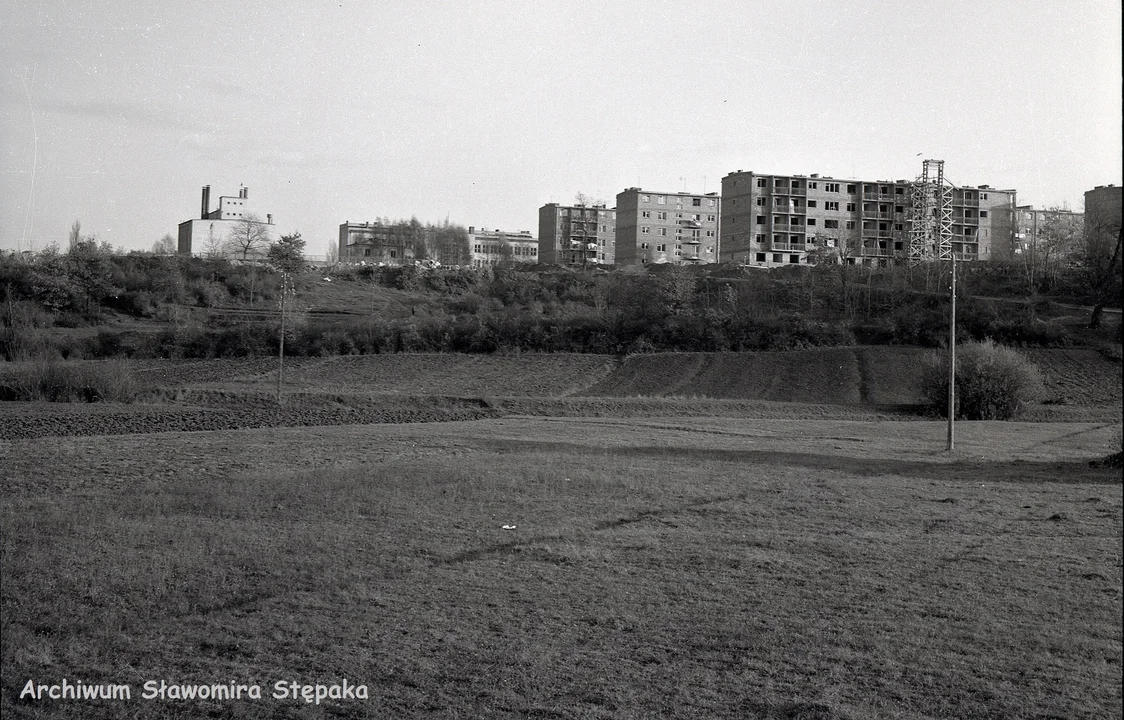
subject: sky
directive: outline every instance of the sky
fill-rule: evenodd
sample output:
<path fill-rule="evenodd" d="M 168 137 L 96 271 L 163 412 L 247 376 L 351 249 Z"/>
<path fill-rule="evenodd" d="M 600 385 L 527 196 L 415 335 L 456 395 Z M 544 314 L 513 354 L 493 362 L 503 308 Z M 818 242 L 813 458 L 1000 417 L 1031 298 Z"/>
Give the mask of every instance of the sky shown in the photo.
<path fill-rule="evenodd" d="M 249 187 L 251 210 L 272 214 L 278 231 L 300 231 L 311 254 L 326 253 L 342 222 L 388 217 L 537 233 L 538 208 L 549 201 L 572 205 L 578 192 L 614 205 L 616 194 L 633 185 L 655 191 L 717 192 L 723 176 L 738 170 L 876 180 L 916 178 L 924 158 L 944 159 L 946 177 L 956 184 L 1018 189 L 1018 203 L 1081 209 L 1085 190 L 1122 182 L 1121 6 L 1118 0 L 865 2 L 797 0 L 551 2 L 319 0 L 143 0 L 28 0 L 0 4 L 0 249 L 36 250 L 65 241 L 76 219 L 85 233 L 123 249 L 145 249 L 199 213 L 201 186 L 210 184 L 212 201 Z"/>

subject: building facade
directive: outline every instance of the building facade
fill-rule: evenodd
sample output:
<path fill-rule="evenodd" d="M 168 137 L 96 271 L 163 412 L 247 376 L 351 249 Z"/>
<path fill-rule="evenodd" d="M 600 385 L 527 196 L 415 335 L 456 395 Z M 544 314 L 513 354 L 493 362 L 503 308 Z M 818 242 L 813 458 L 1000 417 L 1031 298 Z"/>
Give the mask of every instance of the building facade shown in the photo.
<path fill-rule="evenodd" d="M 494 266 L 505 262 L 534 263 L 539 262 L 539 249 L 538 242 L 529 231 L 507 232 L 470 226 L 468 230 L 471 264 L 475 267 Z"/>
<path fill-rule="evenodd" d="M 809 263 L 809 257 L 819 249 L 834 254 L 849 263 L 885 265 L 908 258 L 912 182 L 904 180 L 888 181 L 859 181 L 809 175 L 773 175 L 738 170 L 722 178 L 721 261 L 764 267 Z M 986 186 L 952 188 L 952 249 L 959 260 L 988 260 L 995 242 L 1010 244 L 1013 238 L 1015 190 L 995 190 Z"/>
<path fill-rule="evenodd" d="M 992 249 L 992 259 L 1024 260 L 1037 255 L 1046 243 L 1065 237 L 1079 238 L 1084 233 L 1084 214 L 1070 211 L 1055 209 L 1037 209 L 1029 205 L 1016 207 L 1014 214 L 1015 222 L 1012 245 L 1006 248 L 995 244 Z"/>
<path fill-rule="evenodd" d="M 1084 219 L 1085 233 L 1086 238 L 1093 238 L 1098 234 L 1102 235 L 1107 234 L 1115 237 L 1120 231 L 1122 220 L 1122 188 L 1111 184 L 1104 186 L 1098 186 L 1092 190 L 1086 191 L 1084 195 L 1085 205 Z"/>
<path fill-rule="evenodd" d="M 392 265 L 413 263 L 415 258 L 414 244 L 404 233 L 395 232 L 393 227 L 377 222 L 353 223 L 346 221 L 339 226 L 338 242 L 339 262 L 344 263 L 358 263 Z"/>
<path fill-rule="evenodd" d="M 703 194 L 654 192 L 632 186 L 617 194 L 616 223 L 616 263 L 624 265 L 673 263 L 689 265 L 715 263 L 719 260 L 721 201 L 716 193 Z"/>
<path fill-rule="evenodd" d="M 266 214 L 264 222 L 249 203 L 248 188 L 241 187 L 237 196 L 219 196 L 217 209 L 210 210 L 210 186 L 203 186 L 199 218 L 188 220 L 179 224 L 177 250 L 181 255 L 227 254 L 231 241 L 248 222 L 254 224 L 270 242 L 275 239 L 272 214 Z"/>
<path fill-rule="evenodd" d="M 565 206 L 554 203 L 548 203 L 539 209 L 538 260 L 544 263 L 573 266 L 600 265 L 613 265 L 616 261 L 616 225 L 617 211 L 601 205 L 585 206 Z"/>

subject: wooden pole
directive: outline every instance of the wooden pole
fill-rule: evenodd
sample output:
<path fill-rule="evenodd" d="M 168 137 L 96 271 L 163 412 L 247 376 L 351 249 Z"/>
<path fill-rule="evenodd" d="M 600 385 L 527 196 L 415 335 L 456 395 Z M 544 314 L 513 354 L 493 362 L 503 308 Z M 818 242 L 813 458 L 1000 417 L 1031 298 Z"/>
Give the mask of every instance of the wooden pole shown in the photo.
<path fill-rule="evenodd" d="M 956 346 L 956 261 L 954 251 L 951 260 L 951 296 L 949 350 L 949 377 L 948 400 L 947 447 L 948 452 L 952 452 L 954 448 L 955 384 Z"/>
<path fill-rule="evenodd" d="M 279 357 L 279 362 L 277 392 L 277 400 L 279 404 L 282 403 L 283 363 L 285 335 L 285 299 L 287 280 L 287 273 L 282 273 L 281 321 L 280 326 Z"/>

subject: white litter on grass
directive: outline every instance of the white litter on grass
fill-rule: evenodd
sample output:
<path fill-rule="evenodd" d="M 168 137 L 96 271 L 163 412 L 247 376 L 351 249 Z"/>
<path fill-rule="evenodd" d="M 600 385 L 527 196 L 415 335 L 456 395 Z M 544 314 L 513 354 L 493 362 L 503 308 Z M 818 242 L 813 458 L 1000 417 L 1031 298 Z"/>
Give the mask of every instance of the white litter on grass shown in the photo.
<path fill-rule="evenodd" d="M 331 282 L 331 278 L 328 278 L 326 277 L 322 279 L 326 282 Z"/>
<path fill-rule="evenodd" d="M 503 525 L 501 529 L 508 530 L 512 530 L 516 529 L 516 525 Z"/>

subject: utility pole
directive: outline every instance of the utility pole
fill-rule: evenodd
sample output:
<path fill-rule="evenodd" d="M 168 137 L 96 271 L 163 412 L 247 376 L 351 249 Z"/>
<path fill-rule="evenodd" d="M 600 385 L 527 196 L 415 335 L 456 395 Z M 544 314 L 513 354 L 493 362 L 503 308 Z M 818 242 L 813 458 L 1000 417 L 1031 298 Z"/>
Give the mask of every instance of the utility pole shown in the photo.
<path fill-rule="evenodd" d="M 281 318 L 280 327 L 279 356 L 279 362 L 277 388 L 277 398 L 278 404 L 282 404 L 283 365 L 285 334 L 285 298 L 287 286 L 288 272 L 282 272 Z"/>
<path fill-rule="evenodd" d="M 949 354 L 948 418 L 947 431 L 947 450 L 952 453 L 954 446 L 955 383 L 956 349 L 956 261 L 954 252 L 951 258 L 951 295 L 950 318 Z"/>

